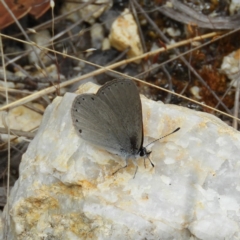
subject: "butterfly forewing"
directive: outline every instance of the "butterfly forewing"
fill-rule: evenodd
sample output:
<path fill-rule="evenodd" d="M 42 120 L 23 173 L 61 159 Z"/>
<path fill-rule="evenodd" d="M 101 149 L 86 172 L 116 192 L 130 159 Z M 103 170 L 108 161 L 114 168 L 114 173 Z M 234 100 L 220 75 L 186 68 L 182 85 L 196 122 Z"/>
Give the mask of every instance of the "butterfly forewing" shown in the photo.
<path fill-rule="evenodd" d="M 135 84 L 132 80 L 125 79 L 123 80 L 115 80 L 107 83 L 102 87 L 98 90 L 97 94 L 102 100 L 108 104 L 121 121 L 119 126 L 125 133 L 124 135 L 125 139 L 125 149 L 131 149 L 133 155 L 137 153 L 142 145 L 143 138 L 142 111 L 140 96 L 137 88 Z"/>

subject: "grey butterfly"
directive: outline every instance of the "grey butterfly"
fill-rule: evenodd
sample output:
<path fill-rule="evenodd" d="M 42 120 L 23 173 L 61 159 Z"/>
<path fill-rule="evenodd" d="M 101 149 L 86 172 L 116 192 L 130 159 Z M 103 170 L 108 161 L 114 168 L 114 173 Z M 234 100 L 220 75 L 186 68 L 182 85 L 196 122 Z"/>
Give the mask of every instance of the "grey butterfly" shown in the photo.
<path fill-rule="evenodd" d="M 143 145 L 143 133 L 142 110 L 140 96 L 137 88 L 134 82 L 128 79 L 122 79 L 120 80 L 114 80 L 105 84 L 105 85 L 100 88 L 96 94 L 82 94 L 76 97 L 73 102 L 71 112 L 73 124 L 77 132 L 83 139 L 88 141 L 105 149 L 110 152 L 123 156 L 127 164 L 113 173 L 115 173 L 121 169 L 127 167 L 129 158 L 139 156 L 144 157 L 144 166 L 145 164 L 145 157 L 148 157 L 151 152 L 146 149 Z M 152 142 L 151 144 L 179 130 L 179 127 L 172 132 Z M 148 158 L 153 168 L 154 166 L 153 162 Z M 134 177 L 138 168 L 137 166 Z"/>
<path fill-rule="evenodd" d="M 83 139 L 103 148 L 112 153 L 120 155 L 126 160 L 126 165 L 123 167 L 127 167 L 128 159 L 132 157 L 141 156 L 148 156 L 150 153 L 143 146 L 143 133 L 142 110 L 140 96 L 137 88 L 134 82 L 128 79 L 123 79 L 119 80 L 114 80 L 103 85 L 96 94 L 82 94 L 76 97 L 73 102 L 71 112 L 73 124 L 77 132 Z M 152 162 L 150 163 L 154 166 Z"/>

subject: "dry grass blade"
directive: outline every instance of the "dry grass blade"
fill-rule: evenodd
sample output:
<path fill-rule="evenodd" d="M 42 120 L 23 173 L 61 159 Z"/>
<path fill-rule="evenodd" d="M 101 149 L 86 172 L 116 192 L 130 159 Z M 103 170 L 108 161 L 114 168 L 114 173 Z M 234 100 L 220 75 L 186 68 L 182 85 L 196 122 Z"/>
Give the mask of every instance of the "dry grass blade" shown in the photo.
<path fill-rule="evenodd" d="M 11 164 L 10 166 L 11 157 L 10 152 L 11 148 L 10 139 L 10 128 L 8 118 L 8 113 L 6 116 L 5 122 L 6 120 L 8 138 L 7 142 L 8 148 L 7 146 L 8 152 L 7 169 L 7 192 L 6 197 L 7 195 L 6 208 L 6 212 L 9 213 L 9 202 L 10 184 L 10 170 Z M 5 86 L 5 92 L 6 102 L 8 105 L 8 96 L 7 81 L 5 68 L 4 67 L 3 71 Z M 3 47 L 2 38 L 0 35 L 0 47 L 1 57 L 3 65 L 3 67 L 5 62 L 4 59 L 4 54 Z M 5 230 L 4 234 L 4 238 L 6 238 L 7 240 L 8 226 Z M 7 214 L 6 217 L 5 221 L 8 222 L 8 217 L 9 219 L 10 214 Z"/>
<path fill-rule="evenodd" d="M 76 60 L 81 61 L 99 68 L 99 70 L 97 70 L 91 73 L 83 75 L 83 76 L 72 79 L 67 82 L 61 83 L 59 88 L 64 87 L 70 85 L 76 82 L 91 76 L 94 76 L 98 74 L 102 73 L 106 71 L 110 71 L 119 74 L 124 77 L 130 77 L 112 70 L 113 69 L 125 64 L 136 61 L 137 60 L 150 57 L 150 56 L 155 55 L 161 52 L 179 47 L 190 43 L 194 41 L 197 41 L 202 40 L 207 38 L 211 38 L 217 36 L 217 34 L 215 33 L 211 33 L 202 36 L 187 40 L 174 44 L 167 46 L 167 50 L 166 48 L 161 48 L 157 50 L 152 52 L 146 53 L 138 57 L 135 57 L 128 60 L 124 60 L 117 63 L 111 65 L 107 67 L 103 67 L 83 60 L 63 53 L 57 52 L 42 46 L 38 46 L 39 48 L 54 52 L 65 57 L 68 57 Z M 30 101 L 34 100 L 44 95 L 55 91 L 56 89 L 55 87 L 52 87 L 45 89 L 40 92 L 37 93 L 20 100 L 7 106 L 7 105 L 1 108 L 0 107 L 0 111 L 1 111 L 14 107 L 18 106 L 27 102 Z M 35 44 L 31 42 L 26 42 L 18 39 L 14 39 L 14 40 L 23 42 L 34 46 Z M 9 38 L 11 37 L 1 34 L 4 37 Z M 165 91 L 166 90 L 162 88 L 158 88 L 160 89 Z"/>
<path fill-rule="evenodd" d="M 190 39 L 173 44 L 170 45 L 152 52 L 146 53 L 140 56 L 118 62 L 107 67 L 103 67 L 72 56 L 49 49 L 42 46 L 38 46 L 39 48 L 53 52 L 66 57 L 81 61 L 99 68 L 99 69 L 90 73 L 72 79 L 66 82 L 60 83 L 59 85 L 50 87 L 42 90 L 29 96 L 27 96 L 21 99 L 4 106 L 0 110 L 0 111 L 4 111 L 24 104 L 37 99 L 45 95 L 55 92 L 57 88 L 62 88 L 73 84 L 89 77 L 98 75 L 107 71 L 109 71 L 119 75 L 122 77 L 129 78 L 139 81 L 147 85 L 170 93 L 179 97 L 190 101 L 217 112 L 234 119 L 239 120 L 239 119 L 229 114 L 227 114 L 219 110 L 214 108 L 198 102 L 176 93 L 174 93 L 165 89 L 146 82 L 144 82 L 137 78 L 131 77 L 113 70 L 113 69 L 125 64 L 141 59 L 150 57 L 162 52 L 182 46 L 196 41 L 200 41 L 204 39 L 215 37 L 214 42 L 219 38 L 215 38 L 219 35 L 215 32 L 207 34 L 201 36 Z M 32 42 L 27 42 L 14 38 L 14 40 L 23 42 L 29 44 L 36 45 Z M 11 37 L 1 34 L 2 36 L 7 38 L 11 38 Z M 179 55 L 183 56 L 184 54 Z M 195 49 L 193 48 L 191 51 Z M 168 61 L 172 61 L 172 59 Z"/>
<path fill-rule="evenodd" d="M 31 139 L 33 139 L 35 135 L 35 133 L 31 132 L 23 131 L 14 129 L 10 129 L 10 135 L 16 136 L 19 137 L 25 137 Z M 0 127 L 0 133 L 3 134 L 8 134 L 8 129 Z"/>
<path fill-rule="evenodd" d="M 161 12 L 163 14 L 177 21 L 183 22 L 187 24 L 191 24 L 199 27 L 212 29 L 216 30 L 217 29 L 234 29 L 239 27 L 240 15 L 238 14 L 235 16 L 225 17 L 227 16 L 221 17 L 210 17 L 197 12 L 179 1 L 175 0 L 170 0 L 174 7 L 163 6 L 158 8 L 157 10 Z"/>

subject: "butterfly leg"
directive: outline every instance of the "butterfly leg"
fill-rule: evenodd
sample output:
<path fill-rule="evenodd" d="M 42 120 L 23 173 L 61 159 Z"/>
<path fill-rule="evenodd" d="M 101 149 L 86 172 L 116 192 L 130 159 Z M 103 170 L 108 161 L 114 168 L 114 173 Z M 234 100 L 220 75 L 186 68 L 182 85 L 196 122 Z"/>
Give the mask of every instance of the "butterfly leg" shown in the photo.
<path fill-rule="evenodd" d="M 133 178 L 134 179 L 136 175 L 138 168 L 138 166 L 136 160 L 137 159 L 133 159 L 133 163 L 136 167 L 136 168 Z"/>
<path fill-rule="evenodd" d="M 149 157 L 147 155 L 147 157 L 149 161 L 152 166 L 152 167 L 156 167 L 155 166 Z M 146 158 L 144 156 L 144 166 L 146 169 Z"/>
<path fill-rule="evenodd" d="M 118 169 L 114 172 L 113 171 L 112 175 L 116 174 L 119 170 L 126 168 L 128 165 L 128 159 L 126 159 L 126 165 Z"/>
<path fill-rule="evenodd" d="M 153 168 L 154 166 L 155 168 L 155 166 L 149 157 L 147 157 Z M 145 160 L 145 159 L 144 158 L 144 160 Z"/>

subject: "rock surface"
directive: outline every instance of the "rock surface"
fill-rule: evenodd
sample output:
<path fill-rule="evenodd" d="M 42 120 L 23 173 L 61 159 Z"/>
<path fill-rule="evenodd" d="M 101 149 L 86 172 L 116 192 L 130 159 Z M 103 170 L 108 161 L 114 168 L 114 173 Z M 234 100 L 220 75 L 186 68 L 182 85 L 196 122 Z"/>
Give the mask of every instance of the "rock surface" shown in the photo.
<path fill-rule="evenodd" d="M 78 19 L 84 19 L 84 21 L 89 22 L 87 23 L 93 24 L 98 17 L 102 15 L 103 12 L 109 9 L 112 5 L 112 0 L 96 0 L 93 5 L 92 3 L 94 2 L 87 0 L 83 0 L 82 3 L 89 3 L 84 6 L 84 7 L 80 9 L 77 12 L 73 10 L 75 10 L 80 7 L 78 2 L 65 2 L 62 4 L 61 13 L 64 14 L 68 13 L 67 15 L 67 19 L 73 22 L 76 22 L 80 20 Z M 73 12 L 70 15 L 69 12 Z"/>
<path fill-rule="evenodd" d="M 10 202 L 10 220 L 8 224 L 8 239 L 114 239 L 118 240 L 125 239 L 154 239 L 168 240 L 204 239 L 208 240 L 219 239 L 240 239 L 240 173 L 240 134 L 212 115 L 193 111 L 186 108 L 155 102 L 142 97 L 144 129 L 144 146 L 156 139 L 172 131 L 177 127 L 181 127 L 180 131 L 156 142 L 147 148 L 152 151 L 151 158 L 155 165 L 153 169 L 147 160 L 145 169 L 142 158 L 138 160 L 139 168 L 135 178 L 133 179 L 135 167 L 132 163 L 126 168 L 112 175 L 114 171 L 124 164 L 124 160 L 79 138 L 73 127 L 70 112 L 71 104 L 76 95 L 68 93 L 63 98 L 57 97 L 45 112 L 39 131 L 24 155 L 20 167 L 20 177 L 11 191 Z M 91 92 L 96 91 L 96 85 L 87 84 L 82 87 L 82 92 Z"/>
<path fill-rule="evenodd" d="M 142 45 L 141 44 L 140 37 L 138 33 L 138 28 L 133 16 L 130 12 L 129 9 L 125 9 L 119 17 L 114 21 L 112 25 L 111 30 L 109 37 L 110 42 L 113 47 L 120 51 L 124 51 L 128 48 L 130 48 L 128 52 L 127 53 L 128 58 L 130 58 L 142 55 L 143 53 Z M 139 60 L 137 60 L 136 63 L 139 63 Z"/>

